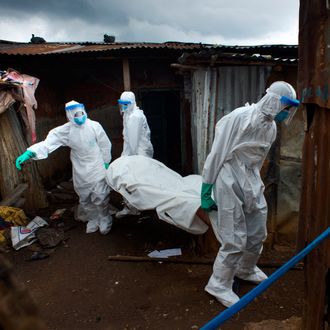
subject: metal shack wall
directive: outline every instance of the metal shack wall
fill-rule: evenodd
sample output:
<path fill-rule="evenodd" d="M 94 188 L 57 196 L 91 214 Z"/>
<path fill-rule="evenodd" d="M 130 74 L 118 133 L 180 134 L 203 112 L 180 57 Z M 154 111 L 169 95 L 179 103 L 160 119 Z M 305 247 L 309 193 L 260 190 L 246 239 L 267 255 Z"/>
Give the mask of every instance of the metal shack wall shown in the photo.
<path fill-rule="evenodd" d="M 215 68 L 200 69 L 193 72 L 192 81 L 192 111 L 192 129 L 193 161 L 195 173 L 201 174 L 206 157 L 210 151 L 213 142 L 215 126 L 218 120 L 239 106 L 243 106 L 247 102 L 252 103 L 258 101 L 265 89 L 271 68 L 266 66 L 254 66 L 227 66 Z"/>
<path fill-rule="evenodd" d="M 300 208 L 299 243 L 300 248 L 304 247 L 330 225 L 330 99 L 329 95 L 330 69 L 330 58 L 329 37 L 330 31 L 329 2 L 321 0 L 306 0 L 300 2 L 299 25 L 299 57 L 298 76 L 299 94 L 305 108 L 305 127 L 306 131 L 303 152 L 302 190 Z M 306 257 L 305 262 L 305 279 L 304 329 L 326 329 L 324 318 L 327 295 L 328 299 L 327 311 L 329 314 L 329 283 L 326 283 L 326 277 L 330 267 L 330 243 L 329 239 Z"/>
<path fill-rule="evenodd" d="M 303 151 L 302 190 L 300 206 L 299 248 L 302 248 L 314 239 L 324 230 L 330 225 L 330 130 L 330 113 L 329 109 L 320 108 L 315 105 L 307 105 L 307 114 L 311 123 L 308 131 L 306 132 Z M 304 329 L 324 329 L 324 315 L 326 299 L 326 276 L 330 266 L 330 242 L 329 239 L 319 247 L 313 251 L 306 257 L 305 264 L 305 282 Z"/>

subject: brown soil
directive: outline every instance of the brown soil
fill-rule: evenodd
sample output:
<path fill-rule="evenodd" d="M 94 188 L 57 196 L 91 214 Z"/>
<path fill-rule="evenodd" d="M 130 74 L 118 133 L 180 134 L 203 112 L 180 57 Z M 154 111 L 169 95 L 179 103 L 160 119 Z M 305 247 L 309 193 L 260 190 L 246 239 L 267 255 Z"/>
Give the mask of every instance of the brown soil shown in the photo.
<path fill-rule="evenodd" d="M 147 213 L 141 216 L 116 220 L 110 233 L 104 237 L 100 233 L 86 234 L 84 224 L 73 220 L 72 212 L 68 211 L 63 215 L 66 240 L 55 248 L 42 250 L 50 256 L 43 260 L 27 261 L 38 247 L 36 244 L 17 251 L 11 249 L 5 254 L 13 264 L 16 277 L 25 285 L 35 301 L 42 317 L 50 330 L 158 329 L 197 329 L 224 310 L 225 308 L 203 290 L 212 271 L 212 264 L 198 263 L 211 255 L 196 255 L 196 241 L 193 236 L 152 217 Z M 224 324 L 221 329 L 243 329 L 248 323 L 269 320 L 286 320 L 292 317 L 300 317 L 302 313 L 303 285 L 303 270 L 291 270 L 264 293 Z M 149 252 L 155 249 L 175 248 L 182 247 L 183 255 L 175 259 L 192 260 L 188 263 L 148 262 L 110 261 L 108 257 L 118 255 L 146 257 Z M 283 246 L 273 250 L 265 250 L 260 261 L 264 263 L 285 262 L 294 253 L 292 248 Z M 247 283 L 239 283 L 239 295 L 241 296 L 255 287 Z M 45 218 L 49 217 L 53 210 L 47 209 L 37 213 Z M 262 268 L 268 274 L 275 272 L 276 268 Z"/>

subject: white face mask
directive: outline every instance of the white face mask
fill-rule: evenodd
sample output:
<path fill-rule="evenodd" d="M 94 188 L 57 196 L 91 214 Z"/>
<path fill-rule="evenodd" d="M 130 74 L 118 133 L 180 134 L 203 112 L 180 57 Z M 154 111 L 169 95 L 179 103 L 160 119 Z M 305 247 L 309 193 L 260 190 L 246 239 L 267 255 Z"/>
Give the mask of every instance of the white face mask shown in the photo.
<path fill-rule="evenodd" d="M 87 116 L 84 111 L 77 111 L 74 115 L 74 122 L 78 125 L 80 126 L 84 124 L 87 118 Z"/>
<path fill-rule="evenodd" d="M 87 114 L 85 110 L 84 105 L 76 102 L 77 103 L 71 103 L 71 102 L 66 105 L 66 113 L 68 120 L 72 123 L 80 126 L 84 124 L 86 122 L 87 118 Z"/>

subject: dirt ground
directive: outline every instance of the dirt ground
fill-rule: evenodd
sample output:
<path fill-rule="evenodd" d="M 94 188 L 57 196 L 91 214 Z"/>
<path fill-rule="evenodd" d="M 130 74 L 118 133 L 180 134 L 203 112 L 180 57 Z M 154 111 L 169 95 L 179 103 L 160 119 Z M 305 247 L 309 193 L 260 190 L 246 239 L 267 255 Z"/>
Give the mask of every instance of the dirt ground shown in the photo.
<path fill-rule="evenodd" d="M 14 264 L 14 274 L 26 287 L 36 303 L 41 316 L 50 330 L 158 329 L 197 329 L 224 310 L 224 307 L 203 290 L 212 271 L 211 255 L 197 255 L 196 250 L 196 239 L 191 235 L 152 217 L 147 212 L 139 217 L 129 217 L 115 221 L 111 232 L 105 236 L 98 233 L 85 234 L 85 224 L 75 221 L 69 205 L 64 205 L 67 209 L 62 218 L 65 231 L 65 241 L 54 248 L 42 250 L 49 256 L 45 259 L 30 261 L 31 256 L 39 247 L 37 243 L 17 251 L 9 249 L 5 256 Z M 303 297 L 303 270 L 297 269 L 289 272 L 265 292 L 223 325 L 221 329 L 242 330 L 250 322 L 259 322 L 267 320 L 282 320 L 283 325 L 290 317 L 301 317 Z M 109 256 L 134 256 L 147 257 L 148 252 L 158 249 L 175 248 L 182 248 L 182 256 L 169 259 L 189 261 L 184 263 L 150 261 L 117 261 L 109 260 Z M 273 250 L 264 250 L 260 263 L 283 263 L 293 255 L 294 251 L 290 246 L 278 246 Z M 255 287 L 250 284 L 240 282 L 238 290 L 240 297 Z M 38 215 L 47 219 L 55 209 L 63 206 L 53 205 L 50 209 L 39 211 Z M 277 268 L 262 268 L 269 275 Z M 283 328 L 266 326 L 254 328 L 279 329 Z"/>

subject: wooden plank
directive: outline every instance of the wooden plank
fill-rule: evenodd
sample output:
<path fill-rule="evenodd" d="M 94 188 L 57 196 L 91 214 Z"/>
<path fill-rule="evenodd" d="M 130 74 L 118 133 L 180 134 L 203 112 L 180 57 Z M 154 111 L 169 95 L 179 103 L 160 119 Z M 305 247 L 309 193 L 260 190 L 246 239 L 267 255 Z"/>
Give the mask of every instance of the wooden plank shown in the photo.
<path fill-rule="evenodd" d="M 134 262 L 161 262 L 168 263 L 191 264 L 196 264 L 213 265 L 214 261 L 214 258 L 198 258 L 188 259 L 179 257 L 177 258 L 154 258 L 146 256 L 141 256 L 119 255 L 114 256 L 108 256 L 108 260 L 111 261 Z M 273 262 L 267 263 L 258 263 L 258 266 L 262 268 L 280 268 L 284 264 Z M 289 270 L 296 270 L 303 271 L 303 265 L 304 264 L 300 263 L 293 267 Z"/>
<path fill-rule="evenodd" d="M 0 201 L 0 205 L 3 206 L 12 206 L 18 202 L 21 198 L 21 195 L 27 190 L 28 186 L 28 184 L 24 183 L 25 184 L 20 184 L 8 195 L 2 200 Z"/>

